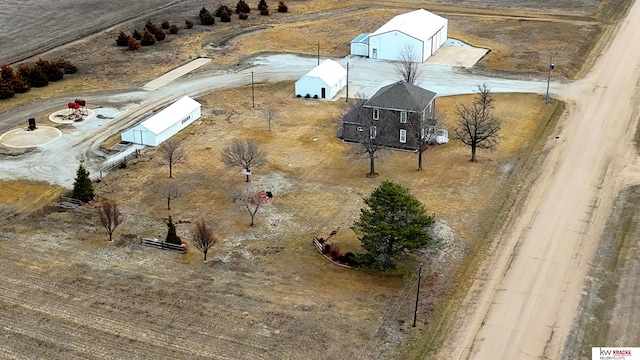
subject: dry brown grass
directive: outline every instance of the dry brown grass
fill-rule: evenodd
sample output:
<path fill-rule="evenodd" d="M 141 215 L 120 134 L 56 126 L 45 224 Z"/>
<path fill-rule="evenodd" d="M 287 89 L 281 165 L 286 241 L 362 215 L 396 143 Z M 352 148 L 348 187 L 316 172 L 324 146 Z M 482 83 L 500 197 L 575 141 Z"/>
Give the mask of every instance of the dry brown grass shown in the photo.
<path fill-rule="evenodd" d="M 55 201 L 65 192 L 64 188 L 41 182 L 18 180 L 0 180 L 0 206 L 12 213 L 18 213 L 27 214 L 39 210 Z"/>

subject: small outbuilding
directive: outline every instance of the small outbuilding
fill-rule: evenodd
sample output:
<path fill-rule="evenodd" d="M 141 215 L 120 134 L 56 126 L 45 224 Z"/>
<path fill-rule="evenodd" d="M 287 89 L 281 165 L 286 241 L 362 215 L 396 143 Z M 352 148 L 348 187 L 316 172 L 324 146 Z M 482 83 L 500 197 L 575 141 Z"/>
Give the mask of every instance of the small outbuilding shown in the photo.
<path fill-rule="evenodd" d="M 295 91 L 296 97 L 331 99 L 346 86 L 347 78 L 347 71 L 339 64 L 331 59 L 327 59 L 319 65 L 299 79 L 295 84 Z"/>
<path fill-rule="evenodd" d="M 414 11 L 396 16 L 374 32 L 369 34 L 365 37 L 359 36 L 351 42 L 351 54 L 361 55 L 365 43 L 367 47 L 367 54 L 368 58 L 391 60 L 411 60 L 417 62 L 424 62 L 444 44 L 448 35 L 448 20 L 442 17 L 423 9 Z"/>
<path fill-rule="evenodd" d="M 151 146 L 157 146 L 174 135 L 197 119 L 201 117 L 201 104 L 188 96 L 184 96 L 172 104 L 148 118 L 132 128 L 127 130 L 121 134 L 122 141 Z"/>
<path fill-rule="evenodd" d="M 368 56 L 369 52 L 369 34 L 367 33 L 359 34 L 359 35 L 351 41 L 350 46 L 350 53 L 353 55 Z"/>

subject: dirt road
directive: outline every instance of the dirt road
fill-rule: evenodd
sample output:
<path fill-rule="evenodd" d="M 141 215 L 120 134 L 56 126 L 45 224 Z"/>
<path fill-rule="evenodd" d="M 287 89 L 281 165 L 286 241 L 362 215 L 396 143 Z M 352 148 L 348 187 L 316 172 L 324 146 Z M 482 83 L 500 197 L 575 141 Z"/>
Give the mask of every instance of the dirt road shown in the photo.
<path fill-rule="evenodd" d="M 437 358 L 476 359 L 516 359 L 563 358 L 562 349 L 575 316 L 585 278 L 616 195 L 624 186 L 638 182 L 640 173 L 631 171 L 637 156 L 632 149 L 632 138 L 640 103 L 637 86 L 640 75 L 640 49 L 635 45 L 640 19 L 640 3 L 636 2 L 592 72 L 586 79 L 563 88 L 561 95 L 568 103 L 568 114 L 561 124 L 557 139 L 550 139 L 551 150 L 544 171 L 530 192 L 526 202 L 503 233 L 490 265 L 481 271 L 462 308 L 472 309 L 461 315 L 459 331 L 451 336 Z"/>

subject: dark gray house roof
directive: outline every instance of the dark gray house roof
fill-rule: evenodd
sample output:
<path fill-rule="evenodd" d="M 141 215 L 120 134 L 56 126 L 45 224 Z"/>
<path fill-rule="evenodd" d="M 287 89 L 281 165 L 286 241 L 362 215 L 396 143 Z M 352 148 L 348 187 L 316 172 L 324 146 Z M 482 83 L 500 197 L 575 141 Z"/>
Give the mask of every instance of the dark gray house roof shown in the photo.
<path fill-rule="evenodd" d="M 380 88 L 373 96 L 364 103 L 364 107 L 377 107 L 387 109 L 392 109 L 419 112 L 421 112 L 435 99 L 436 94 L 430 91 L 408 83 L 403 80 Z"/>

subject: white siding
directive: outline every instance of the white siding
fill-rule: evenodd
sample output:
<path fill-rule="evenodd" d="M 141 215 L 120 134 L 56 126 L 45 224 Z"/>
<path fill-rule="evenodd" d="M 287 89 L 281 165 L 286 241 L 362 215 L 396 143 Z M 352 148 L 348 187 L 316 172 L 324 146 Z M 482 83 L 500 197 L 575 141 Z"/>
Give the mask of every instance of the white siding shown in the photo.
<path fill-rule="evenodd" d="M 350 53 L 353 55 L 366 56 L 368 56 L 368 48 L 369 48 L 367 44 L 359 43 L 351 43 L 351 49 Z"/>
<path fill-rule="evenodd" d="M 377 59 L 394 60 L 402 60 L 402 53 L 408 46 L 416 56 L 415 61 L 420 62 L 424 61 L 420 55 L 423 53 L 424 42 L 411 37 L 399 31 L 393 31 L 391 32 L 370 37 L 369 56 L 373 58 L 373 50 L 377 49 Z"/>

